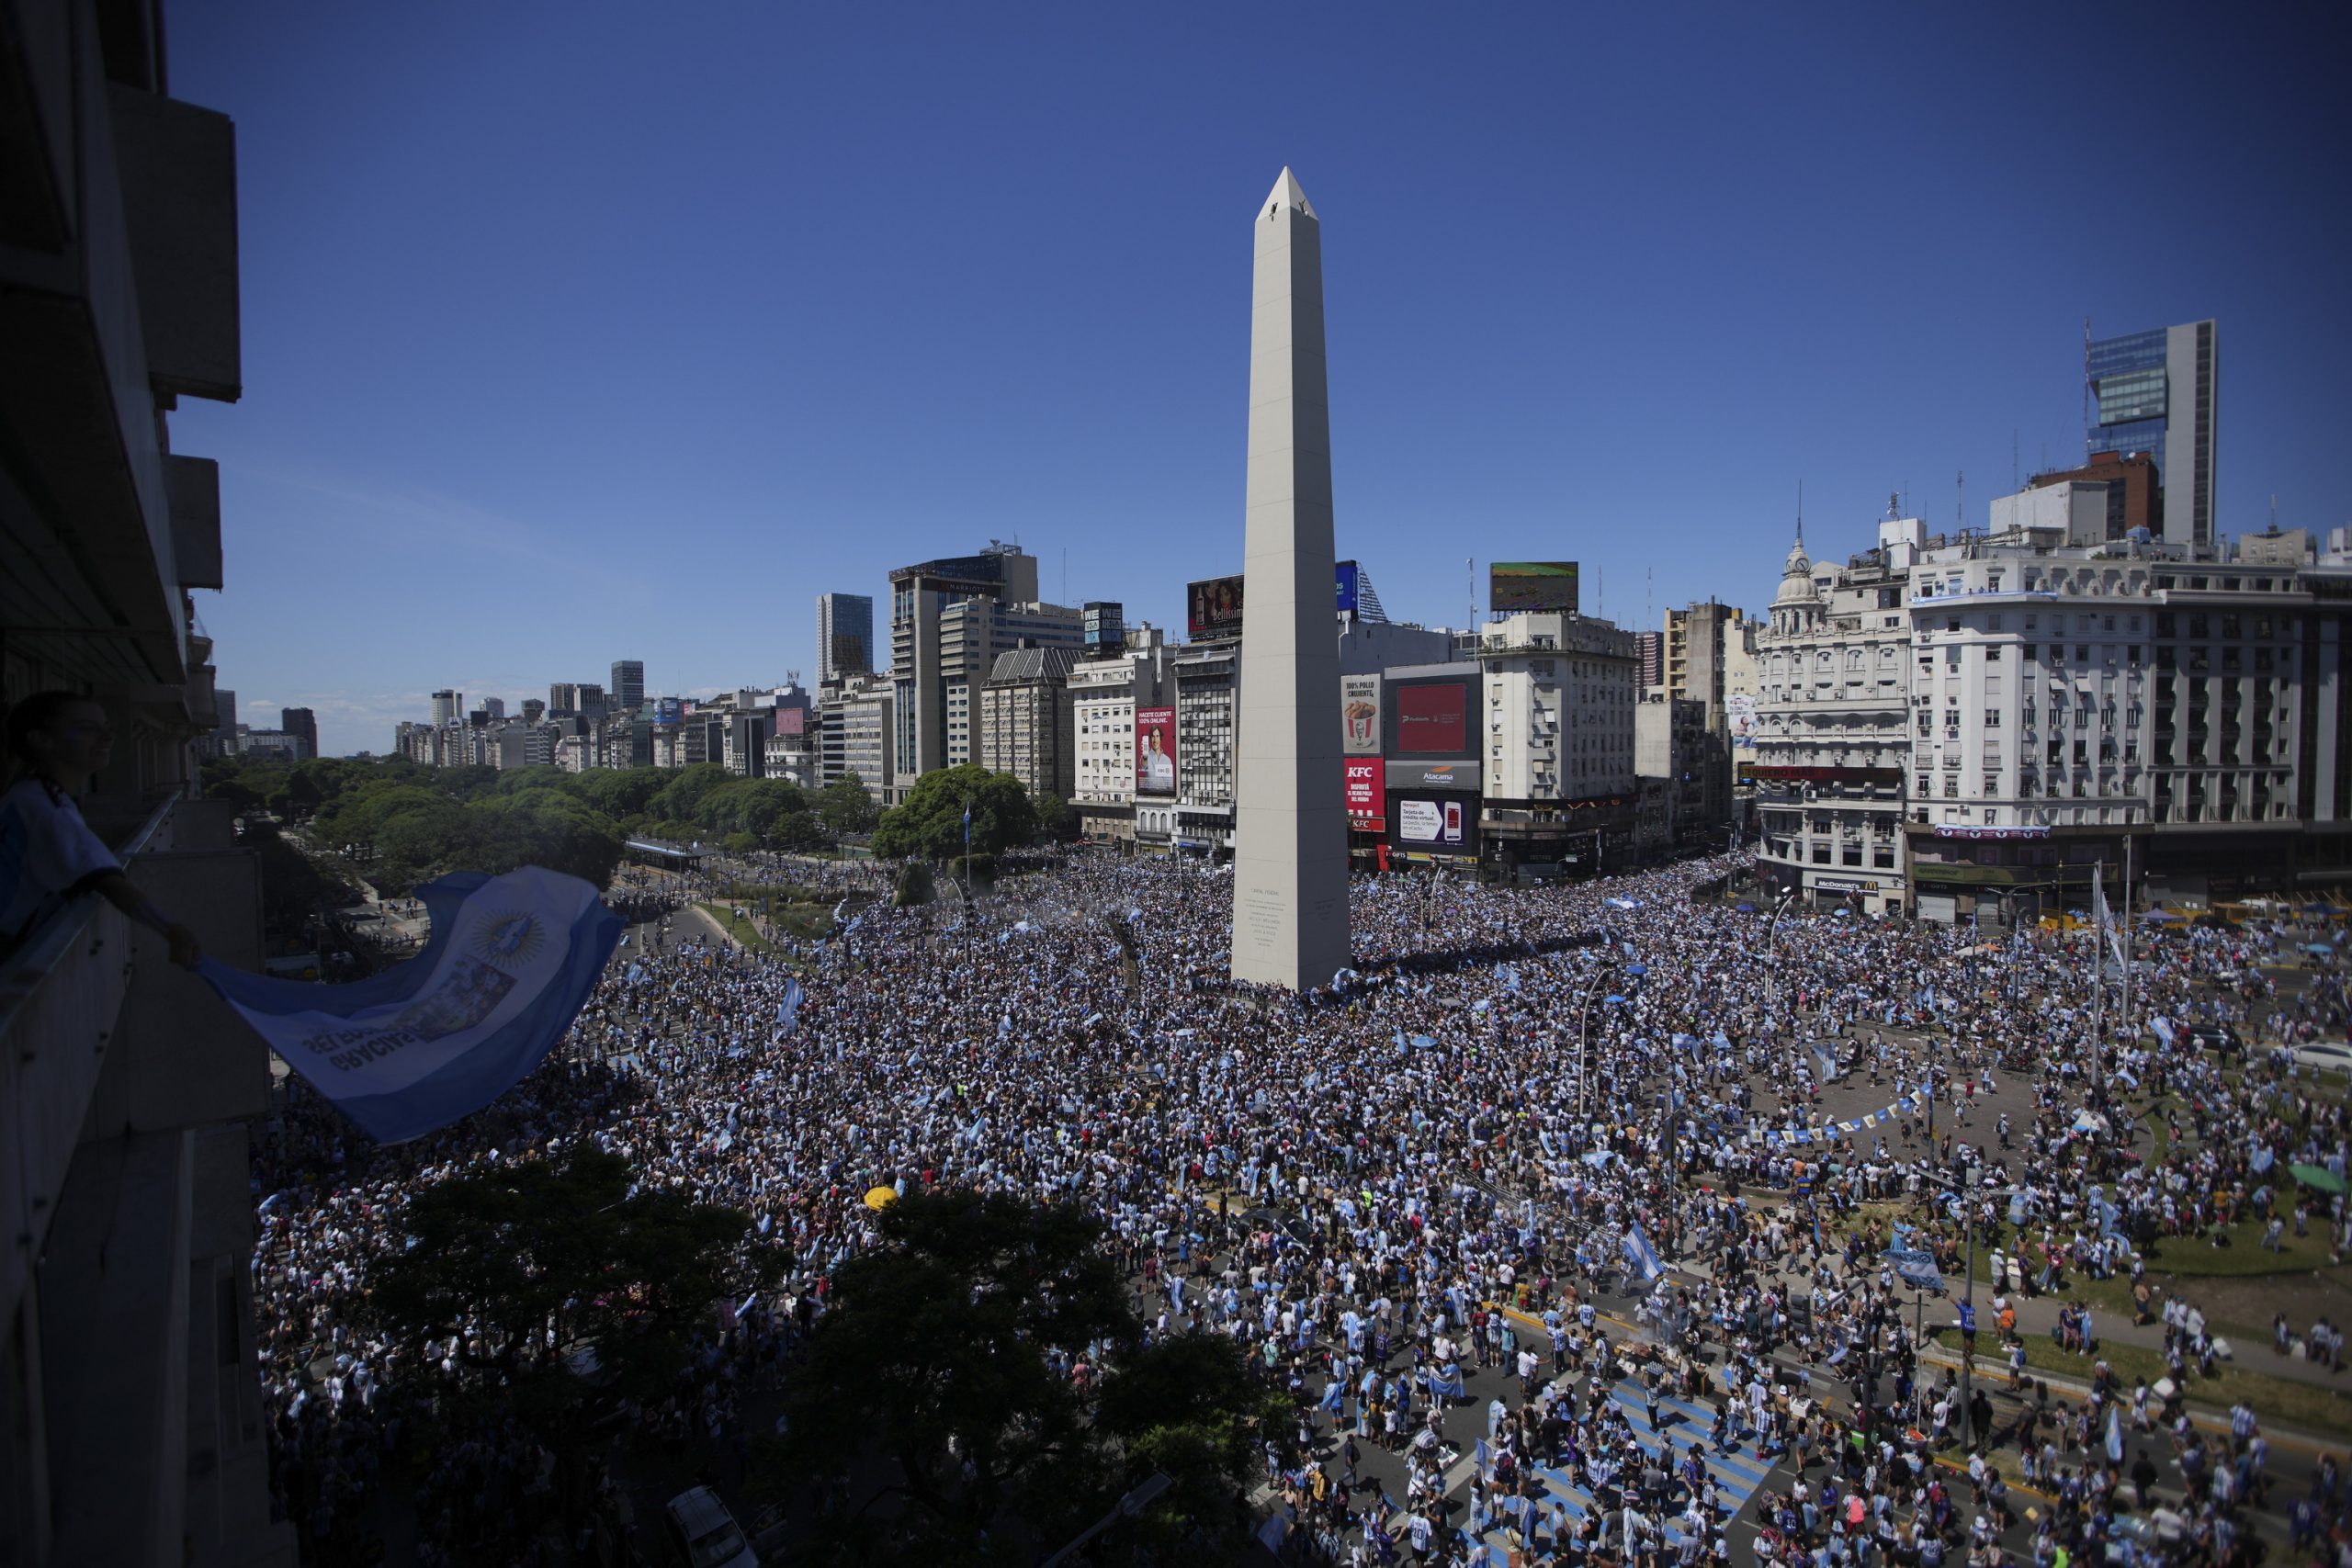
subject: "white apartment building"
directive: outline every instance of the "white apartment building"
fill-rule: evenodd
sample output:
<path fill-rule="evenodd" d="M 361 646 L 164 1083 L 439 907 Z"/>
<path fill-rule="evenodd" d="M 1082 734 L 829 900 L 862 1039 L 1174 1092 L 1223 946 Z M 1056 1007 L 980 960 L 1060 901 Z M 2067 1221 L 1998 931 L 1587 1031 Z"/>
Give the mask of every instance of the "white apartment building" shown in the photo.
<path fill-rule="evenodd" d="M 1926 531 L 1917 519 L 1889 519 L 1879 525 L 1879 546 L 1840 566 L 1808 558 L 1800 535 L 1785 563 L 1768 626 L 1756 637 L 1759 688 L 1752 773 L 1757 794 L 1759 870 L 1768 880 L 1821 907 L 1849 904 L 1873 914 L 1905 907 L 1904 783 L 1909 754 L 1911 632 L 1905 603 Z"/>
<path fill-rule="evenodd" d="M 1075 783 L 1071 800 L 1086 836 L 1102 840 L 1131 840 L 1136 837 L 1136 715 L 1138 706 L 1155 706 L 1173 682 L 1167 681 L 1167 651 L 1156 633 L 1130 634 L 1131 644 L 1143 635 L 1146 644 L 1108 658 L 1083 660 L 1073 667 L 1068 679 L 1071 698 Z M 1165 842 L 1174 827 L 1175 800 L 1153 807 L 1155 832 Z"/>
<path fill-rule="evenodd" d="M 1639 694 L 1640 647 L 1636 636 L 1608 622 L 1563 612 L 1525 612 L 1492 620 L 1477 635 L 1477 657 L 1483 668 L 1485 705 L 1482 829 L 1497 857 L 1509 863 L 1557 864 L 1589 872 L 1623 863 L 1632 853 L 1636 797 L 1635 708 Z"/>
<path fill-rule="evenodd" d="M 1237 749 L 1236 725 L 1239 646 L 1238 638 L 1196 643 L 1174 651 L 1170 664 L 1177 719 L 1179 794 L 1176 807 L 1176 843 L 1180 849 L 1196 849 L 1213 854 L 1233 849 Z"/>

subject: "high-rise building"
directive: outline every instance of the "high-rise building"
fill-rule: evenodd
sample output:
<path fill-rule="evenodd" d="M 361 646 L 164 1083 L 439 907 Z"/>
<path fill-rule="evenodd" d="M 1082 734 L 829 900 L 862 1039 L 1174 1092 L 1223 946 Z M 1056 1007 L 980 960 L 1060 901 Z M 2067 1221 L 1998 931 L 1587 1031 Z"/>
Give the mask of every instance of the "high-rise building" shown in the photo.
<path fill-rule="evenodd" d="M 433 723 L 436 728 L 460 720 L 464 713 L 462 694 L 457 690 L 444 689 L 432 693 Z"/>
<path fill-rule="evenodd" d="M 846 677 L 873 673 L 873 601 L 872 596 L 829 592 L 817 596 L 819 685 Z"/>
<path fill-rule="evenodd" d="M 1073 701 L 1068 680 L 1076 650 L 1023 646 L 999 654 L 982 693 L 981 751 L 978 761 L 991 772 L 1013 773 L 1034 795 L 1050 794 L 1067 800 L 1074 790 Z"/>
<path fill-rule="evenodd" d="M 1636 634 L 1639 664 L 1638 680 L 1641 689 L 1645 693 L 1665 684 L 1665 634 L 1658 630 L 1646 630 Z"/>
<path fill-rule="evenodd" d="M 482 699 L 482 710 L 492 720 L 502 720 L 506 717 L 504 700 L 500 697 L 491 696 Z"/>
<path fill-rule="evenodd" d="M 211 640 L 191 622 L 189 591 L 223 589 L 223 503 L 217 463 L 192 454 L 181 412 L 192 398 L 233 403 L 241 395 L 237 148 L 242 126 L 169 93 L 164 6 L 0 1 L 0 154 L 7 284 L 0 292 L 0 403 L 8 449 L 0 497 L 0 699 L 61 687 L 87 696 L 119 739 L 77 804 L 89 828 L 213 956 L 235 970 L 260 970 L 265 958 L 259 865 L 233 836 L 232 802 L 201 797 L 193 743 L 219 724 Z M 254 1124 L 273 1113 L 267 1050 L 205 983 L 165 961 L 165 943 L 103 897 L 51 898 L 9 949 L 0 1033 L 7 1145 L 0 1206 L 0 1563 L 23 1564 L 292 1563 L 296 1527 L 270 1518 L 270 1439 L 286 1405 L 264 1380 L 254 1314 Z"/>
<path fill-rule="evenodd" d="M 644 667 L 641 660 L 625 660 L 615 661 L 611 667 L 608 704 L 611 708 L 625 711 L 633 710 L 643 705 L 645 692 Z"/>
<path fill-rule="evenodd" d="M 1013 546 L 992 541 L 979 555 L 929 561 L 891 572 L 892 773 L 885 800 L 901 800 L 922 774 L 976 755 L 978 699 L 997 653 L 1025 637 L 1040 647 L 1080 647 L 1083 637 L 1082 615 L 1075 608 L 1037 604 L 1037 560 Z"/>
<path fill-rule="evenodd" d="M 2217 324 L 2208 320 L 2086 343 L 2087 412 L 2086 456 L 2145 454 L 2153 459 L 2163 492 L 2161 537 L 2175 545 L 2209 545 L 2214 542 L 2214 470 L 2218 363 Z"/>
<path fill-rule="evenodd" d="M 303 757 L 313 758 L 318 757 L 318 731 L 313 711 L 307 707 L 286 707 L 281 710 L 281 729 L 288 734 L 300 737 L 304 745 Z"/>
<path fill-rule="evenodd" d="M 218 716 L 215 738 L 217 752 L 223 755 L 234 755 L 238 748 L 238 725 L 236 694 L 233 690 L 216 690 L 215 710 Z"/>

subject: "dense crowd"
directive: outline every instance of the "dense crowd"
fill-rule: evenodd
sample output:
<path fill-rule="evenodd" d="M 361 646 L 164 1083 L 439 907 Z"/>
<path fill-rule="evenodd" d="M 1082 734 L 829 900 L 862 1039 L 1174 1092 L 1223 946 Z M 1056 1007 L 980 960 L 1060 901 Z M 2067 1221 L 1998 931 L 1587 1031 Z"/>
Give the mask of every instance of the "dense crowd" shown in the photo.
<path fill-rule="evenodd" d="M 867 908 L 832 939 L 756 955 L 707 946 L 658 922 L 693 888 L 646 877 L 616 891 L 642 925 L 549 1062 L 493 1109 L 416 1145 L 372 1146 L 298 1089 L 261 1142 L 255 1279 L 281 1504 L 322 1558 L 371 1529 L 370 1484 L 424 1397 L 463 1376 L 468 1325 L 435 1355 L 403 1361 L 365 1315 L 368 1261 L 399 1243 L 401 1205 L 421 1185 L 589 1140 L 632 1161 L 639 1178 L 752 1216 L 745 1245 L 789 1252 L 787 1288 L 713 1337 L 667 1401 L 628 1416 L 647 1440 L 742 1451 L 742 1392 L 776 1377 L 838 1261 L 874 1243 L 870 1188 L 957 1183 L 1085 1205 L 1148 1292 L 1156 1333 L 1194 1325 L 1233 1336 L 1298 1397 L 1298 1430 L 1270 1435 L 1269 1475 L 1301 1555 L 1351 1562 L 1408 1551 L 1457 1561 L 1504 1530 L 1535 1561 L 1727 1558 L 1705 1465 L 1628 1464 L 1617 1377 L 1712 1408 L 1713 1450 L 1810 1459 L 1804 1483 L 1761 1502 L 1758 1555 L 1782 1562 L 2010 1562 L 2000 1528 L 2018 1509 L 1982 1450 L 2012 1445 L 2044 1492 L 2030 1551 L 2037 1562 L 2162 1539 L 2230 1562 L 2267 1483 L 2259 1429 L 2211 1439 L 2178 1402 L 2214 1352 L 2207 1326 L 2166 1303 L 2172 1398 L 2101 1382 L 2081 1400 L 2032 1392 L 1997 1429 L 1980 1383 L 1973 1409 L 1917 1358 L 1916 1295 L 1882 1256 L 1898 1241 L 1959 1269 L 1965 1222 L 2005 1245 L 1985 1313 L 1996 1322 L 2078 1270 L 2131 1274 L 2143 1245 L 2262 1216 L 2347 1241 L 2344 1211 L 2304 1197 L 2287 1168 L 2346 1168 L 2346 1100 L 2274 1055 L 2276 1043 L 2343 1030 L 2340 976 L 2286 996 L 2260 972 L 2287 929 L 2147 932 L 2132 964 L 2132 1028 L 2089 999 L 2087 941 L 1743 908 L 1716 896 L 1729 861 L 1534 890 L 1394 874 L 1352 884 L 1353 967 L 1303 998 L 1227 982 L 1229 881 L 1080 854 L 1010 882 L 978 907 Z M 427 1561 L 531 1559 L 534 1530 L 615 1479 L 560 1476 L 524 1427 L 482 1402 L 448 1405 L 414 1503 Z M 1545 1506 L 1537 1468 L 1563 1470 L 1622 1506 L 1607 1529 Z M 1513 1371 L 1521 1396 L 1484 1411 L 1453 1409 L 1464 1361 Z M 2345 1526 L 2347 1482 L 2332 1465 L 2296 1518 L 2322 1544 Z M 2260 1043 L 2242 1076 L 2189 1040 L 2204 1022 L 2242 1028 Z M 1407 1456 L 1407 1496 L 1367 1481 L 1354 1459 L 1367 1443 Z M 1611 1335 L 1594 1302 L 1646 1295 L 1640 1336 Z M 1447 1462 L 1484 1440 L 1466 1506 L 1444 1497 Z M 1982 1099 L 2012 1084 L 2030 1089 L 2030 1114 L 1994 1116 Z M 1827 1113 L 1865 1084 L 1885 1118 Z M 2152 1093 L 2167 1122 L 2162 1159 L 2142 1122 Z M 1930 1462 L 1964 1430 L 1968 1473 Z M 1679 1267 L 1651 1291 L 1650 1251 Z M 778 1011 L 796 981 L 806 995 L 788 1027 Z"/>

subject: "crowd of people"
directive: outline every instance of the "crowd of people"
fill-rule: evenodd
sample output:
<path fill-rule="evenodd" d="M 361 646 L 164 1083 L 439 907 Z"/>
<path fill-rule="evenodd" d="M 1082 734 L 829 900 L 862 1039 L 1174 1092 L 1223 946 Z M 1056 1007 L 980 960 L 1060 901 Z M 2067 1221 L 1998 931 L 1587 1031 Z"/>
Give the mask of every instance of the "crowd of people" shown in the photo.
<path fill-rule="evenodd" d="M 2145 1247 L 2276 1214 L 2346 1245 L 2347 1214 L 2295 1186 L 2290 1166 L 2346 1168 L 2346 1097 L 2262 1050 L 2241 1074 L 2191 1043 L 2195 1024 L 2231 1024 L 2268 1045 L 2344 1029 L 2340 976 L 2286 993 L 2259 968 L 2286 931 L 2147 931 L 2135 950 L 2131 1025 L 2089 998 L 2086 941 L 1745 907 L 1723 891 L 1730 859 L 1532 890 L 1397 874 L 1351 884 L 1352 967 L 1302 997 L 1228 982 L 1229 880 L 1078 852 L 1006 883 L 977 906 L 865 904 L 832 938 L 747 953 L 669 919 L 698 887 L 645 876 L 616 892 L 640 923 L 560 1049 L 500 1104 L 428 1140 L 379 1148 L 295 1088 L 260 1141 L 255 1279 L 280 1504 L 323 1561 L 378 1529 L 377 1477 L 426 1397 L 468 1375 L 464 1324 L 437 1356 L 402 1358 L 365 1310 L 369 1261 L 400 1244 L 401 1205 L 423 1185 L 587 1142 L 628 1158 L 639 1179 L 752 1215 L 744 1245 L 789 1254 L 786 1289 L 712 1338 L 667 1401 L 628 1414 L 647 1440 L 741 1452 L 741 1391 L 780 1375 L 837 1262 L 875 1243 L 870 1189 L 959 1184 L 1086 1206 L 1148 1293 L 1155 1329 L 1227 1333 L 1298 1396 L 1298 1429 L 1270 1435 L 1269 1482 L 1302 1561 L 1481 1560 L 1502 1540 L 1533 1562 L 1729 1560 L 1709 1466 L 1629 1458 L 1619 1379 L 1713 1408 L 1705 1449 L 1803 1461 L 1799 1483 L 1760 1495 L 1757 1555 L 1778 1562 L 2013 1562 L 2016 1508 L 1985 1450 L 2013 1447 L 2047 1496 L 2024 1550 L 2039 1563 L 2158 1539 L 2215 1562 L 2239 1560 L 2267 1452 L 2258 1430 L 2211 1439 L 2181 1404 L 2212 1351 L 2208 1326 L 2167 1322 L 2173 1398 L 2099 1382 L 2077 1399 L 2030 1384 L 1997 1423 L 1979 1384 L 1974 1409 L 1919 1357 L 1917 1292 L 1885 1261 L 1896 1244 L 1960 1269 L 1965 1231 L 2001 1247 L 1991 1316 L 2083 1269 L 2130 1273 Z M 524 1423 L 478 1400 L 444 1405 L 430 1462 L 410 1465 L 420 1551 L 430 1561 L 533 1562 L 538 1530 L 619 1484 L 607 1473 L 564 1479 Z M 2304 1504 L 2315 1552 L 2346 1525 L 2347 1482 L 2332 1464 Z M 1463 1361 L 1513 1370 L 1516 1399 L 1464 1412 Z M 1575 1523 L 1545 1490 L 1539 1470 L 1566 1472 L 1618 1511 Z M 1357 1466 L 1366 1444 L 1406 1457 L 1403 1498 Z M 1638 1335 L 1607 1327 L 1606 1311 L 1642 1298 Z M 1484 1443 L 1465 1486 L 1444 1481 L 1471 1444 Z"/>

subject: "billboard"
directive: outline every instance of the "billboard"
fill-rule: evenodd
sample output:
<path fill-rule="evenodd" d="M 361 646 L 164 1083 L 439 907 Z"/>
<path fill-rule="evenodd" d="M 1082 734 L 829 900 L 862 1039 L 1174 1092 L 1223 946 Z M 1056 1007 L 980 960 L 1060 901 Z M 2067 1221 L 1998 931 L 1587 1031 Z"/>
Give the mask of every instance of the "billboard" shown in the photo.
<path fill-rule="evenodd" d="M 1382 676 L 1375 674 L 1341 676 L 1341 698 L 1343 738 L 1343 754 L 1350 756 L 1377 756 L 1381 753 L 1382 731 L 1380 701 Z"/>
<path fill-rule="evenodd" d="M 1189 582 L 1187 596 L 1188 636 L 1193 640 L 1238 635 L 1241 630 L 1244 575 L 1235 575 Z"/>
<path fill-rule="evenodd" d="M 1489 610 L 1497 615 L 1530 611 L 1577 611 L 1577 564 L 1574 562 L 1497 562 L 1490 564 Z"/>
<path fill-rule="evenodd" d="M 1458 797 L 1403 796 L 1391 796 L 1395 809 L 1393 839 L 1396 847 L 1408 852 L 1450 855 L 1476 855 L 1477 852 L 1476 804 Z"/>
<path fill-rule="evenodd" d="M 1736 692 L 1725 698 L 1725 706 L 1732 746 L 1736 750 L 1754 750 L 1757 732 L 1757 704 L 1753 695 Z"/>
<path fill-rule="evenodd" d="M 1360 605 L 1359 573 L 1358 563 L 1352 560 L 1336 562 L 1336 608 L 1340 613 L 1351 615 L 1358 613 Z"/>
<path fill-rule="evenodd" d="M 1343 761 L 1344 799 L 1351 828 L 1375 832 L 1383 830 L 1385 821 L 1385 787 L 1382 762 L 1376 758 L 1359 759 L 1351 758 Z"/>
<path fill-rule="evenodd" d="M 1467 682 L 1460 678 L 1395 685 L 1394 738 L 1396 754 L 1406 756 L 1466 756 L 1469 696 Z"/>
<path fill-rule="evenodd" d="M 1175 761 L 1175 709 L 1171 706 L 1138 707 L 1136 716 L 1136 784 L 1137 795 L 1174 795 L 1177 786 Z"/>

